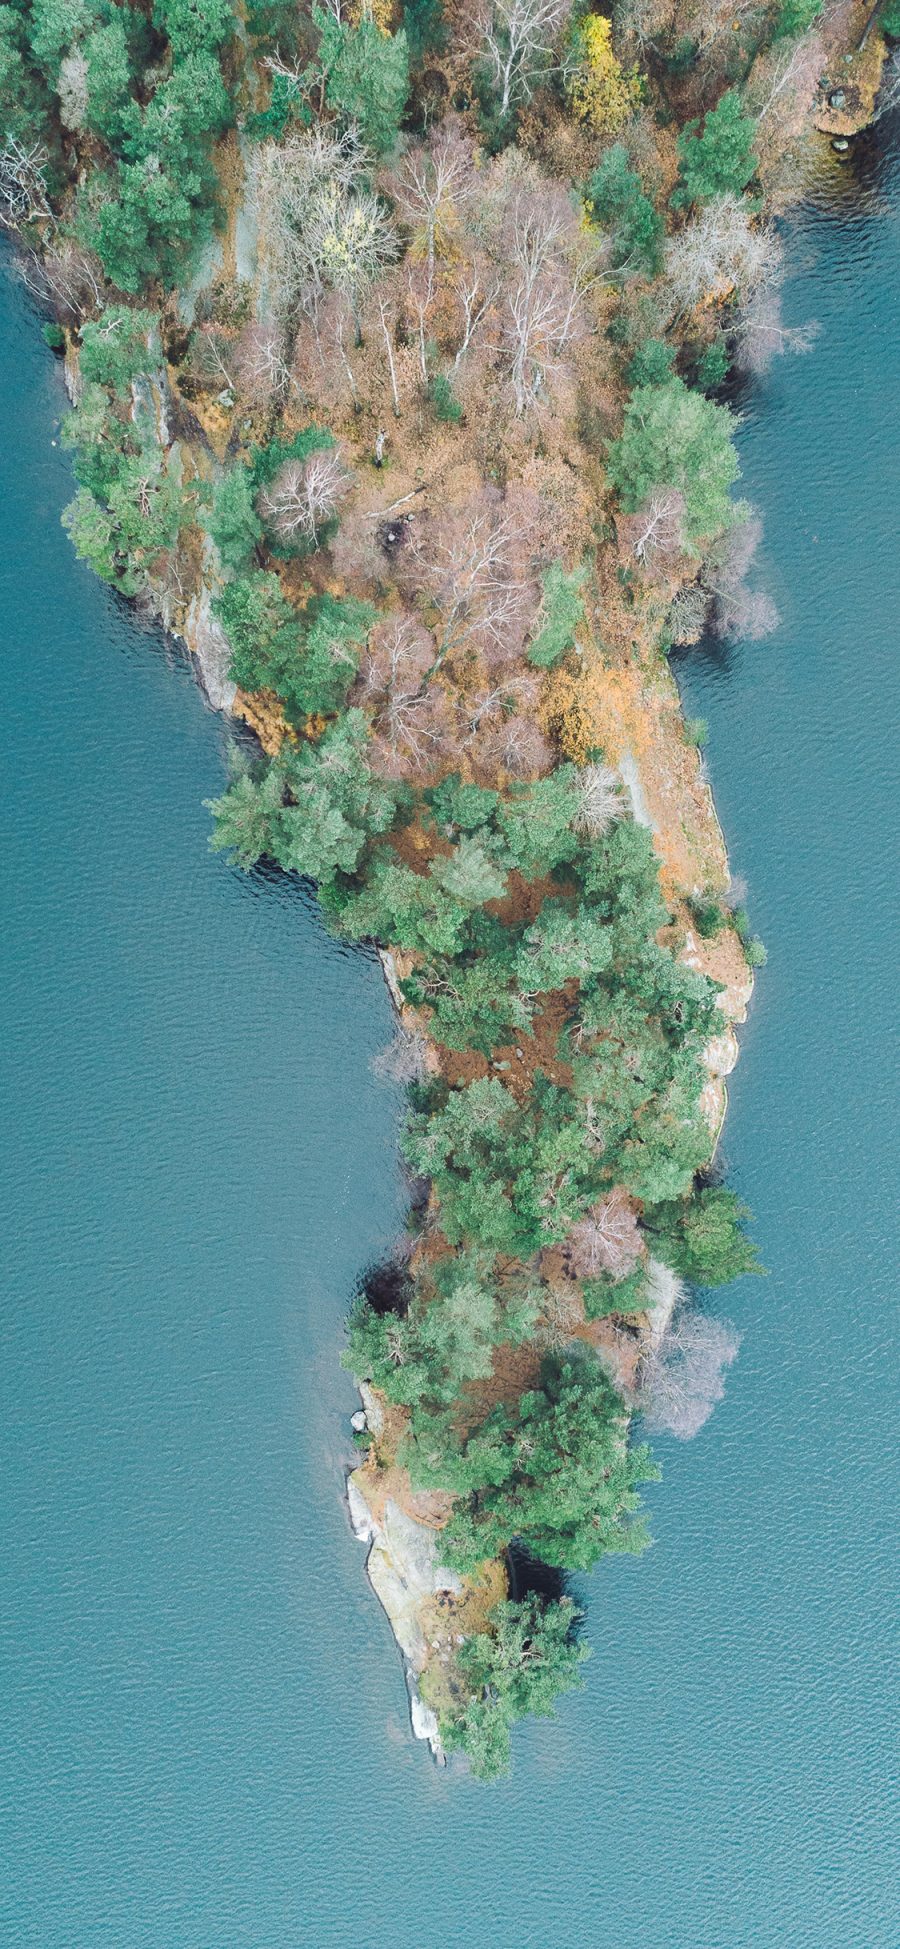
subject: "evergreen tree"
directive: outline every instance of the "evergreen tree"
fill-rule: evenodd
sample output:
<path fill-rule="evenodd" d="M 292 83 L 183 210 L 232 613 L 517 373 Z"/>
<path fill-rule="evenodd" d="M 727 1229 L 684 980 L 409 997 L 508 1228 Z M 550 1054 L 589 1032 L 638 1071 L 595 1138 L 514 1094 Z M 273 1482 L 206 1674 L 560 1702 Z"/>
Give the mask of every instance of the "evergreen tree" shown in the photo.
<path fill-rule="evenodd" d="M 737 89 L 730 89 L 721 98 L 717 106 L 706 114 L 701 131 L 699 119 L 688 123 L 678 142 L 681 178 L 672 200 L 675 207 L 704 202 L 728 194 L 740 195 L 756 172 L 757 161 L 753 148 L 756 124 L 745 112 Z"/>
<path fill-rule="evenodd" d="M 676 487 L 684 495 L 687 533 L 693 541 L 718 535 L 733 519 L 729 490 L 740 472 L 731 436 L 731 419 L 728 411 L 674 377 L 662 385 L 638 387 L 629 398 L 622 435 L 609 449 L 608 470 L 610 481 L 619 492 L 625 512 L 636 512 L 655 488 Z"/>

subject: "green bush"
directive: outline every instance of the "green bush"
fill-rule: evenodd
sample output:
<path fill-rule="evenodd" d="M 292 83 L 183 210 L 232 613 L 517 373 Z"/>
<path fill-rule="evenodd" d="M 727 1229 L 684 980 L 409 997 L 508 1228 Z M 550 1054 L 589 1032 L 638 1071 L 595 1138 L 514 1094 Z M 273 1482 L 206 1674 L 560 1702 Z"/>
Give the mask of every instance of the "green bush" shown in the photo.
<path fill-rule="evenodd" d="M 454 393 L 449 378 L 443 374 L 436 374 L 429 381 L 427 395 L 436 417 L 439 421 L 458 425 L 464 416 L 462 406 Z"/>

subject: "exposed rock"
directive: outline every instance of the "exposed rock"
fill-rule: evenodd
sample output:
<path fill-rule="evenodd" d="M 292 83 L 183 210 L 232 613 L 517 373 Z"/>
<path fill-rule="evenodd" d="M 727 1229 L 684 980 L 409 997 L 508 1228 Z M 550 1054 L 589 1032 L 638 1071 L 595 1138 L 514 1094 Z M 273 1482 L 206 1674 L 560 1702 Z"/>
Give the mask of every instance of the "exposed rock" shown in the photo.
<path fill-rule="evenodd" d="M 362 1402 L 367 1427 L 374 1437 L 378 1438 L 384 1431 L 384 1411 L 380 1400 L 377 1394 L 365 1380 L 358 1382 L 358 1389 Z"/>
<path fill-rule="evenodd" d="M 352 1430 L 356 1433 L 361 1433 L 365 1431 L 367 1426 L 367 1419 L 365 1410 L 361 1409 L 354 1412 L 350 1418 L 350 1423 Z"/>
<path fill-rule="evenodd" d="M 410 1685 L 410 1718 L 413 1733 L 415 1737 L 428 1743 L 434 1757 L 439 1764 L 446 1764 L 446 1758 L 440 1736 L 437 1716 L 432 1709 L 425 1705 L 412 1685 Z"/>
<path fill-rule="evenodd" d="M 347 1499 L 351 1525 L 354 1534 L 360 1542 L 371 1542 L 376 1533 L 375 1525 L 368 1505 L 352 1475 L 347 1479 Z"/>
<path fill-rule="evenodd" d="M 213 588 L 219 579 L 215 571 L 214 546 L 208 539 L 204 549 L 204 573 L 187 609 L 181 633 L 188 648 L 196 660 L 204 690 L 213 709 L 230 712 L 234 703 L 237 687 L 228 675 L 232 652 L 227 637 L 212 613 Z"/>

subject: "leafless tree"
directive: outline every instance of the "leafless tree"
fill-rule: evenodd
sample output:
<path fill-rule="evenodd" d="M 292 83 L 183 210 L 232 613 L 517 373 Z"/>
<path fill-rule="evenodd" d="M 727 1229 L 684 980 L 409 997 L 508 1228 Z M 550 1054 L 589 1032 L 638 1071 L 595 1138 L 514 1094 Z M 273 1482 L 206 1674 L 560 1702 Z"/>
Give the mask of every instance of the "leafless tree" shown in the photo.
<path fill-rule="evenodd" d="M 370 632 L 351 700 L 372 712 L 373 737 L 369 756 L 377 772 L 394 778 L 427 773 L 434 768 L 450 732 L 450 711 L 443 687 L 429 681 L 436 658 L 435 638 L 410 615 L 400 615 L 377 626 Z"/>
<path fill-rule="evenodd" d="M 585 240 L 578 232 L 574 213 L 564 192 L 549 186 L 538 189 L 522 188 L 511 200 L 503 246 L 510 273 L 503 308 L 503 326 L 516 412 L 520 416 L 546 392 L 546 380 L 560 362 L 567 346 L 586 328 L 581 300 L 596 277 L 596 259 L 585 253 Z"/>
<path fill-rule="evenodd" d="M 188 362 L 190 373 L 203 385 L 233 394 L 235 390 L 235 374 L 237 369 L 234 340 L 230 332 L 218 325 L 206 323 L 199 326 L 191 336 Z"/>
<path fill-rule="evenodd" d="M 900 101 L 900 51 L 895 46 L 891 51 L 883 70 L 879 91 L 876 97 L 874 114 L 871 119 L 872 123 L 877 122 L 894 109 Z"/>
<path fill-rule="evenodd" d="M 621 540 L 642 565 L 658 561 L 674 561 L 686 548 L 685 526 L 685 502 L 683 493 L 675 488 L 656 488 L 636 514 L 617 516 L 617 529 Z"/>
<path fill-rule="evenodd" d="M 484 67 L 499 98 L 497 106 L 499 115 L 504 118 L 514 106 L 529 100 L 537 75 L 547 72 L 554 43 L 571 10 L 572 0 L 481 0 L 473 19 L 479 61 Z"/>
<path fill-rule="evenodd" d="M 49 249 L 40 256 L 30 254 L 17 260 L 19 272 L 26 287 L 40 305 L 50 308 L 60 323 L 80 324 L 90 311 L 101 310 L 105 299 L 105 281 L 100 264 L 87 253 L 71 242 L 63 242 L 56 248 Z"/>
<path fill-rule="evenodd" d="M 258 499 L 261 516 L 281 541 L 291 542 L 301 537 L 313 542 L 332 517 L 353 484 L 353 478 L 344 465 L 339 449 L 334 447 L 313 452 L 305 461 L 286 460 Z"/>
<path fill-rule="evenodd" d="M 278 324 L 273 322 L 252 322 L 242 332 L 236 346 L 233 364 L 241 397 L 250 407 L 263 409 L 273 404 L 282 404 L 292 392 L 301 391 L 292 373 L 288 357 L 285 336 Z"/>
<path fill-rule="evenodd" d="M 486 776 L 493 778 L 498 768 L 515 778 L 529 780 L 544 775 L 552 768 L 557 756 L 553 746 L 533 718 L 520 711 L 507 715 L 500 712 L 494 721 L 481 720 L 479 736 L 469 742 L 474 758 Z"/>
<path fill-rule="evenodd" d="M 643 1250 L 637 1219 L 627 1193 L 617 1186 L 572 1228 L 565 1243 L 566 1256 L 572 1271 L 579 1277 L 594 1278 L 605 1275 L 617 1282 L 632 1271 Z"/>
<path fill-rule="evenodd" d="M 47 150 L 39 140 L 25 145 L 13 136 L 8 136 L 0 152 L 0 224 L 11 229 L 42 219 L 53 220 L 46 189 Z"/>
<path fill-rule="evenodd" d="M 778 280 L 782 267 L 782 248 L 773 227 L 755 222 L 743 198 L 729 194 L 712 200 L 667 244 L 666 271 L 676 316 L 683 316 L 702 302 L 719 302 L 734 295 L 743 303 L 755 289 Z"/>
<path fill-rule="evenodd" d="M 388 188 L 403 221 L 411 232 L 410 248 L 413 256 L 424 263 L 433 275 L 438 257 L 457 247 L 460 216 L 472 202 L 477 192 L 477 182 L 471 146 L 462 133 L 458 123 L 450 116 L 427 145 L 417 145 L 409 151 L 397 170 L 388 179 Z"/>
<path fill-rule="evenodd" d="M 737 1356 L 741 1335 L 728 1323 L 685 1308 L 677 1311 L 659 1348 L 643 1361 L 638 1400 L 647 1427 L 650 1431 L 671 1433 L 680 1439 L 691 1439 L 707 1421 L 715 1406 L 724 1396 L 724 1373 Z"/>
<path fill-rule="evenodd" d="M 602 837 L 617 818 L 622 816 L 624 809 L 620 780 L 615 772 L 598 761 L 584 766 L 580 774 L 581 800 L 573 825 L 578 832 L 587 838 L 594 839 Z"/>
<path fill-rule="evenodd" d="M 783 322 L 781 304 L 781 291 L 775 283 L 762 286 L 751 298 L 738 317 L 731 334 L 735 367 L 749 376 L 760 376 L 768 370 L 774 357 L 788 352 L 805 353 L 811 350 L 818 335 L 819 328 L 815 320 L 798 327 L 786 327 Z"/>
<path fill-rule="evenodd" d="M 428 1074 L 427 1044 L 421 1035 L 398 1028 L 393 1040 L 373 1057 L 370 1064 L 371 1072 L 377 1079 L 406 1086 L 415 1082 L 422 1082 Z"/>
<path fill-rule="evenodd" d="M 777 627 L 779 619 L 775 604 L 765 592 L 748 590 L 745 579 L 754 559 L 762 534 L 762 522 L 749 508 L 744 519 L 736 522 L 716 543 L 704 560 L 700 580 L 709 600 L 709 622 L 716 634 L 723 637 L 758 640 Z"/>
<path fill-rule="evenodd" d="M 710 599 L 707 590 L 696 581 L 677 590 L 669 609 L 667 619 L 668 630 L 672 643 L 679 646 L 686 646 L 696 643 L 702 634 L 707 621 Z"/>
<path fill-rule="evenodd" d="M 282 320 L 292 316 L 298 305 L 315 320 L 328 288 L 341 293 L 349 304 L 359 332 L 359 309 L 365 292 L 382 268 L 397 255 L 396 233 L 381 199 L 359 180 L 368 163 L 353 129 L 338 137 L 320 123 L 279 143 L 264 143 L 254 159 L 252 189 L 260 236 L 260 254 L 269 302 Z"/>
<path fill-rule="evenodd" d="M 409 569 L 434 602 L 441 615 L 437 664 L 472 638 L 489 658 L 506 657 L 520 643 L 528 617 L 534 613 L 538 598 L 536 586 L 528 571 L 536 534 L 536 508 L 530 505 L 528 495 L 506 500 L 495 490 L 484 488 L 466 503 L 450 506 L 415 524 L 408 552 Z"/>
<path fill-rule="evenodd" d="M 88 108 L 88 65 L 84 52 L 74 45 L 61 61 L 56 85 L 60 106 L 60 119 L 66 129 L 77 132 L 83 128 Z"/>
<path fill-rule="evenodd" d="M 475 339 L 497 298 L 500 286 L 499 276 L 480 261 L 472 261 L 461 268 L 455 279 L 453 289 L 460 316 L 462 336 L 453 361 L 452 372 L 456 374 L 466 358 Z"/>

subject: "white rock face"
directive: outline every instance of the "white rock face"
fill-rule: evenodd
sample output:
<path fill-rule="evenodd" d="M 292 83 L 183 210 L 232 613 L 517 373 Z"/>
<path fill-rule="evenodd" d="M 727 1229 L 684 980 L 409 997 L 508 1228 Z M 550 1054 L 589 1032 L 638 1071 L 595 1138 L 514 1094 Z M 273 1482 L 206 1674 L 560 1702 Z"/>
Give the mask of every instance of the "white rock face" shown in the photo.
<path fill-rule="evenodd" d="M 374 1392 L 366 1381 L 358 1381 L 358 1387 L 366 1419 L 366 1425 L 373 1436 L 377 1438 L 384 1432 L 384 1413 L 380 1402 Z"/>
<path fill-rule="evenodd" d="M 415 1690 L 410 1690 L 410 1715 L 412 1730 L 415 1737 L 428 1743 L 435 1758 L 439 1764 L 446 1764 L 446 1758 L 440 1737 L 437 1717 L 433 1710 L 425 1705 Z"/>
<path fill-rule="evenodd" d="M 213 709 L 230 712 L 238 688 L 228 675 L 232 647 L 212 612 L 213 582 L 213 565 L 211 556 L 208 562 L 204 550 L 204 571 L 200 586 L 190 602 L 184 622 L 183 636 L 188 648 L 196 660 L 204 690 Z"/>
<path fill-rule="evenodd" d="M 347 1497 L 351 1526 L 357 1539 L 365 1543 L 371 1542 L 376 1533 L 375 1525 L 367 1503 L 358 1488 L 351 1475 L 347 1482 Z"/>
<path fill-rule="evenodd" d="M 367 1420 L 365 1410 L 359 1409 L 352 1414 L 350 1418 L 350 1425 L 354 1432 L 359 1433 L 363 1432 L 367 1426 Z"/>

